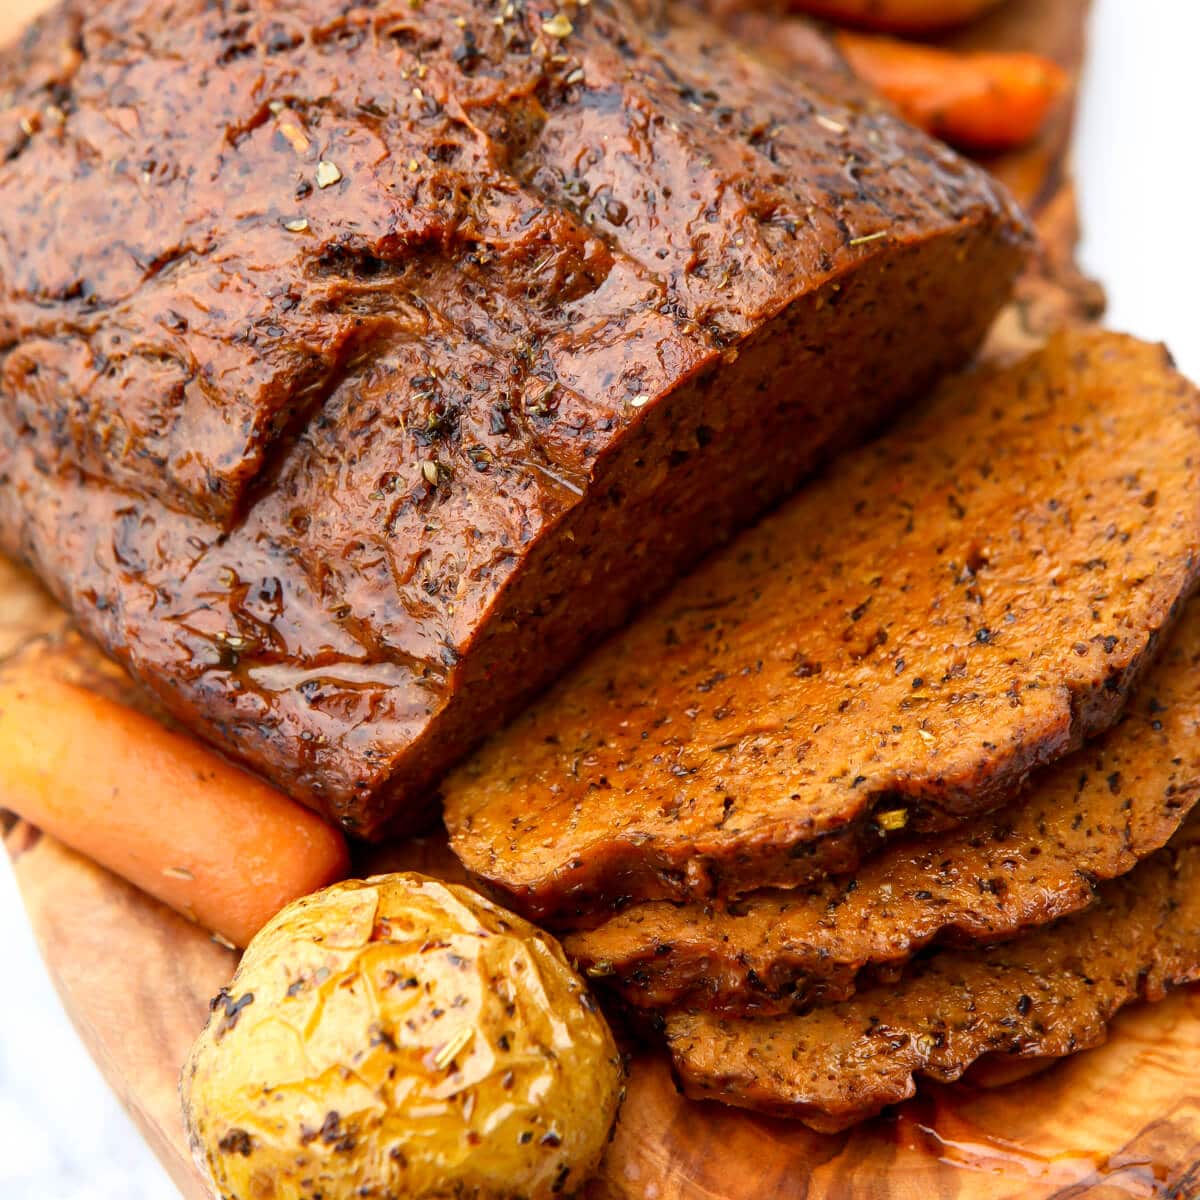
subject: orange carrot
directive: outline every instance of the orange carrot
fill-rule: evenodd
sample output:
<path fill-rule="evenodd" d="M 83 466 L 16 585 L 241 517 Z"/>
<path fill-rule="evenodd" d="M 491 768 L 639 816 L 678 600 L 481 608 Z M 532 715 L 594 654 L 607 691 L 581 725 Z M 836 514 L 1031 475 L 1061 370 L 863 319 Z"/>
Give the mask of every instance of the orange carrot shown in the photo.
<path fill-rule="evenodd" d="M 893 32 L 924 33 L 947 29 L 967 22 L 999 4 L 1003 0 L 791 0 L 791 9 L 830 20 L 866 28 Z"/>
<path fill-rule="evenodd" d="M 1025 52 L 986 52 L 960 53 L 878 37 L 842 32 L 837 40 L 852 68 L 896 106 L 910 122 L 960 147 L 977 150 L 1003 150 L 1022 146 L 1037 135 L 1070 81 L 1066 72 L 1051 60 Z"/>
<path fill-rule="evenodd" d="M 168 730 L 149 717 L 71 683 L 42 676 L 16 663 L 0 675 L 0 804 L 238 946 L 245 946 L 258 929 L 287 903 L 346 875 L 349 857 L 341 834 L 254 776 L 187 737 Z"/>

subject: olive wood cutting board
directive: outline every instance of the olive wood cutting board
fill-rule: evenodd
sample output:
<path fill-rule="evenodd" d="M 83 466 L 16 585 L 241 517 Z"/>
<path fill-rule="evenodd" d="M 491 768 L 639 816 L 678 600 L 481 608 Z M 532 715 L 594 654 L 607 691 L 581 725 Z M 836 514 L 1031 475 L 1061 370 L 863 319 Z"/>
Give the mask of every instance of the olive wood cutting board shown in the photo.
<path fill-rule="evenodd" d="M 589 1193 L 591 1200 L 1040 1200 L 1194 1197 L 1200 1188 L 1200 989 L 1122 1014 L 1108 1044 L 1029 1079 L 990 1090 L 963 1084 L 928 1089 L 893 1115 L 837 1136 L 817 1135 L 799 1125 L 681 1099 L 660 1055 L 635 1056 L 616 1138 Z M 53 841 L 18 823 L 7 837 L 34 930 L 60 994 L 87 1047 L 188 1200 L 204 1200 L 208 1195 L 187 1154 L 176 1091 L 179 1067 L 207 1015 L 209 999 L 231 974 L 236 956 L 189 923 Z"/>
<path fill-rule="evenodd" d="M 677 1093 L 663 1055 L 635 1053 L 621 1122 L 600 1174 L 588 1188 L 592 1200 L 873 1200 L 1051 1200 L 1200 1197 L 1200 989 L 1121 1014 L 1107 1044 L 1039 1074 L 1002 1086 L 923 1087 L 919 1098 L 848 1133 L 826 1137 L 789 1123 L 686 1100 Z M 99 1066 L 187 1200 L 209 1197 L 186 1149 L 176 1089 L 179 1069 L 208 1012 L 208 1002 L 232 973 L 236 956 L 198 928 L 32 828 L 0 812 L 5 841 L 39 946 L 68 1013 Z M 987 352 L 996 357 L 1020 352 L 1053 322 L 1097 315 L 1099 296 L 1071 265 L 1076 233 L 1073 189 L 1065 164 L 1071 119 L 1065 110 L 1036 147 L 994 165 L 1035 214 L 1046 245 L 1042 270 L 1030 273 L 1015 304 L 998 324 Z M 1040 49 L 1076 68 L 1081 56 L 1087 0 L 1014 0 L 963 40 Z M 62 626 L 65 618 L 28 577 L 0 560 L 0 655 L 34 634 Z M 357 865 L 362 872 L 400 866 L 438 870 L 440 850 L 415 844 L 373 853 Z M 7 37 L 46 0 L 0 0 L 0 38 Z"/>

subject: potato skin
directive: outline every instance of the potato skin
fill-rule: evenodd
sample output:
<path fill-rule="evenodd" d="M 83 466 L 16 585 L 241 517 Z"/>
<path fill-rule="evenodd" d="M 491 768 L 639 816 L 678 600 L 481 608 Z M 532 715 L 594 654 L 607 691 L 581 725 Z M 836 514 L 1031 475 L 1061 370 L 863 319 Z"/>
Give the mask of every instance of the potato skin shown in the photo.
<path fill-rule="evenodd" d="M 194 1154 L 225 1200 L 438 1200 L 537 1200 L 571 1194 L 596 1167 L 616 1115 L 623 1083 L 620 1056 L 604 1019 L 554 939 L 464 887 L 408 873 L 340 883 L 285 907 L 254 939 L 230 985 L 213 1002 L 212 1014 L 185 1067 L 180 1088 Z"/>

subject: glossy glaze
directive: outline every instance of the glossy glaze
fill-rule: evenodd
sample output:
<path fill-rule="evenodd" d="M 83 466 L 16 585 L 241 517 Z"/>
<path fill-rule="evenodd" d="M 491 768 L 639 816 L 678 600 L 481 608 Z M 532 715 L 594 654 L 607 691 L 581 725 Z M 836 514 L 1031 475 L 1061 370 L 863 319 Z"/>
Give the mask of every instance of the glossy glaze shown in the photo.
<path fill-rule="evenodd" d="M 554 10 L 469 0 L 423 5 L 261 0 L 233 11 L 198 0 L 162 7 L 144 0 L 70 1 L 0 60 L 0 414 L 4 415 L 0 541 L 32 562 L 90 632 L 128 664 L 181 720 L 361 834 L 418 821 L 427 786 L 451 760 L 706 548 L 779 496 L 818 461 L 970 352 L 1005 295 L 1026 243 L 1021 219 L 983 174 L 897 122 L 824 70 L 818 87 L 774 73 L 696 17 L 678 25 L 642 25 L 619 0 Z"/>
<path fill-rule="evenodd" d="M 1162 348 L 1106 333 L 1070 333 L 1014 369 L 955 380 L 901 427 L 838 465 L 675 588 L 659 605 L 610 642 L 445 782 L 446 817 L 456 851 L 470 869 L 502 888 L 526 911 L 567 924 L 638 899 L 709 900 L 846 872 L 889 834 L 929 832 L 951 826 L 1009 800 L 1033 769 L 1061 757 L 1117 719 L 1128 692 L 1195 584 L 1200 536 L 1200 394 L 1172 368 Z"/>
<path fill-rule="evenodd" d="M 764 890 L 730 903 L 675 905 L 660 901 L 631 906 L 597 929 L 565 938 L 566 950 L 593 976 L 604 979 L 634 1005 L 651 1008 L 682 1004 L 728 1012 L 765 1014 L 850 996 L 861 977 L 891 972 L 931 940 L 995 942 L 1087 907 L 1094 901 L 1096 883 L 1122 875 L 1169 840 L 1200 797 L 1200 606 L 1193 601 L 1117 727 L 1087 747 L 1036 775 L 1027 799 L 946 835 L 889 846 L 848 878 L 827 881 L 813 890 Z"/>

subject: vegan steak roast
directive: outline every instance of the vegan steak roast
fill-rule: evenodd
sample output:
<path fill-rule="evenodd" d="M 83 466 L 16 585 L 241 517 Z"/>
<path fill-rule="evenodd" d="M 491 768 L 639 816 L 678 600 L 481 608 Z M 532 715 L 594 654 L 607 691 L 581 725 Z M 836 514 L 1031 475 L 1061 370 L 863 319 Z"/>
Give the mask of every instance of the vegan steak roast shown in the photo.
<path fill-rule="evenodd" d="M 1200 393 L 1174 370 L 1162 348 L 1103 332 L 1071 332 L 1012 368 L 984 370 L 950 381 L 898 428 L 850 456 L 696 571 L 447 778 L 443 791 L 454 848 L 464 863 L 530 913 L 566 926 L 637 900 L 705 901 L 842 873 L 891 835 L 947 829 L 1009 799 L 1033 769 L 1052 762 L 1111 724 L 1196 582 L 1200 535 Z"/>
<path fill-rule="evenodd" d="M 930 941 L 995 943 L 1091 905 L 1097 882 L 1118 877 L 1168 842 L 1200 797 L 1200 602 L 1191 601 L 1168 648 L 1146 677 L 1118 725 L 1101 738 L 1036 775 L 1023 801 L 947 833 L 890 845 L 848 877 L 826 880 L 812 889 L 765 889 L 733 902 L 678 905 L 660 901 L 631 906 L 598 928 L 565 938 L 565 948 L 591 975 L 609 980 L 631 1004 L 654 1009 L 683 1004 L 738 1015 L 766 1015 L 851 996 L 860 978 L 890 975 Z"/>
<path fill-rule="evenodd" d="M 180 721 L 362 836 L 414 825 L 442 771 L 608 629 L 844 445 L 970 356 L 1005 296 L 1026 252 L 1025 222 L 989 177 L 826 72 L 785 79 L 695 15 L 647 26 L 620 0 L 559 8 L 447 0 L 435 4 L 211 3 L 76 2 L 61 6 L 0 57 L 0 336 L 6 349 L 0 381 L 0 545 L 31 563 L 85 629 L 133 671 Z"/>
<path fill-rule="evenodd" d="M 33 569 L 63 608 L 18 564 L 0 586 L 12 610 L 0 672 L 0 816 L 52 954 L 72 958 L 63 993 L 163 1145 L 190 1146 L 206 1195 L 369 1195 L 768 1194 L 794 1187 L 842 1195 L 834 1160 L 851 1148 L 853 1185 L 949 1194 L 959 1125 L 970 1124 L 969 1177 L 1058 1188 L 1129 1155 L 1131 1115 L 1194 1166 L 1197 1131 L 1162 1119 L 1154 1080 L 1187 1086 L 1186 1038 L 1150 1039 L 1149 1083 L 1112 1105 L 1114 1069 L 1089 1067 L 1084 1115 L 1112 1107 L 1061 1155 L 1038 1102 L 993 1156 L 977 1093 L 832 1145 L 689 1104 L 708 1099 L 835 1133 L 913 1095 L 921 1079 L 998 1087 L 1102 1041 L 1121 1008 L 1200 980 L 1200 396 L 1163 347 L 1096 327 L 1101 291 L 1080 276 L 1068 144 L 1088 0 L 172 0 L 39 0 L 43 17 L 0 53 L 0 552 Z M 91 998 L 116 943 L 169 986 L 143 990 L 155 1044 L 126 1071 Z M 126 885 L 192 920 L 204 960 L 137 897 Z M 37 913 L 52 890 L 83 902 L 83 924 Z M 986 155 L 991 174 L 921 130 Z M 58 883 L 94 863 L 91 891 Z M 854 27 L 928 31 L 923 43 Z"/>
<path fill-rule="evenodd" d="M 1073 1054 L 1105 1041 L 1109 1023 L 1120 1009 L 1140 999 L 1161 999 L 1169 989 L 1200 979 L 1200 818 L 1193 814 L 1169 843 L 1127 875 L 1101 885 L 1094 908 L 1032 933 L 1015 942 L 980 950 L 947 951 L 921 962 L 899 984 L 882 984 L 847 1001 L 802 1015 L 745 1021 L 725 1020 L 710 1013 L 677 1013 L 666 1020 L 668 1044 L 688 1095 L 797 1118 L 826 1133 L 843 1128 L 914 1094 L 917 1074 L 944 1082 L 956 1081 L 972 1065 L 989 1057 L 1051 1059 Z"/>

